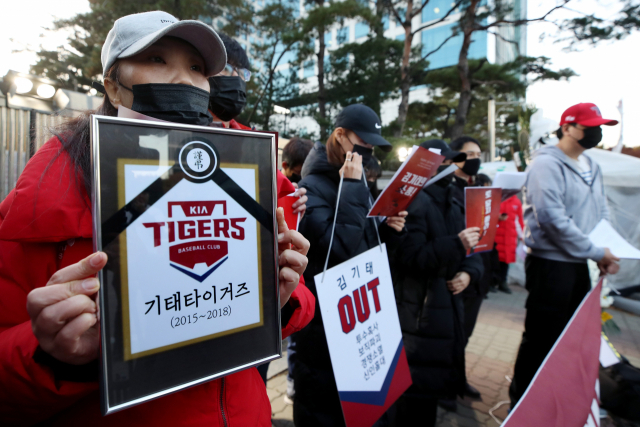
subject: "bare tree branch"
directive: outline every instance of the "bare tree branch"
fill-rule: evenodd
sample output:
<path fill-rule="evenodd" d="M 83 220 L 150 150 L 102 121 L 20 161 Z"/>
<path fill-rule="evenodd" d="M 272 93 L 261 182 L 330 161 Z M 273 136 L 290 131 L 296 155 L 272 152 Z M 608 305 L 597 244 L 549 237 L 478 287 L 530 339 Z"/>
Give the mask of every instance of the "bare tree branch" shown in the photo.
<path fill-rule="evenodd" d="M 443 47 L 449 40 L 458 35 L 457 32 L 452 32 L 452 34 L 448 37 L 435 49 L 431 51 L 422 57 L 423 60 L 427 59 L 430 56 L 435 53 Z"/>
<path fill-rule="evenodd" d="M 274 50 L 271 56 L 270 68 L 268 81 L 265 85 L 259 98 L 255 103 L 252 111 L 247 120 L 250 123 L 251 120 L 262 100 L 269 88 L 272 83 L 273 77 L 275 73 L 275 70 L 278 66 L 280 61 L 284 55 L 296 42 L 294 41 L 288 44 L 283 50 L 280 54 L 275 63 L 275 65 L 273 64 L 273 60 L 279 42 L 276 38 L 276 43 L 274 43 Z"/>
<path fill-rule="evenodd" d="M 412 16 L 412 18 L 416 16 L 421 13 L 424 8 L 429 4 L 430 0 L 425 0 L 419 8 L 415 10 Z"/>
<path fill-rule="evenodd" d="M 475 31 L 483 31 L 493 27 L 504 25 L 510 25 L 519 26 L 530 23 L 534 22 L 545 21 L 548 16 L 555 11 L 559 9 L 563 9 L 565 5 L 569 3 L 572 0 L 565 0 L 561 5 L 556 6 L 550 10 L 542 16 L 538 18 L 530 19 L 524 19 L 516 20 L 512 21 L 504 19 L 498 20 L 484 26 L 479 26 L 475 28 Z"/>
<path fill-rule="evenodd" d="M 388 0 L 387 0 L 388 4 L 388 8 L 391 9 L 392 12 L 397 21 L 397 22 L 404 23 L 404 19 L 401 17 L 399 13 L 396 9 L 392 1 Z"/>
<path fill-rule="evenodd" d="M 489 31 L 487 31 L 487 33 L 495 36 L 507 43 L 514 44 L 517 48 L 519 51 L 519 42 L 512 40 L 507 39 L 503 36 L 501 34 Z"/>
<path fill-rule="evenodd" d="M 446 20 L 461 4 L 464 0 L 458 0 L 458 2 L 450 8 L 450 9 L 442 18 L 438 20 L 421 26 L 412 33 L 414 35 L 419 32 L 425 29 L 438 24 Z"/>

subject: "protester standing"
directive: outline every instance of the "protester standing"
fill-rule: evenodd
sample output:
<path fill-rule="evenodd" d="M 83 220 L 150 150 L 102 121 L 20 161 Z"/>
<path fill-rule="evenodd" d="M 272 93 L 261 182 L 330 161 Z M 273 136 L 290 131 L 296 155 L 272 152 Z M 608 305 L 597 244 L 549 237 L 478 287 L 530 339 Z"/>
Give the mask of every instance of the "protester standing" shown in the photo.
<path fill-rule="evenodd" d="M 304 162 L 313 147 L 313 141 L 295 136 L 294 135 L 285 146 L 282 153 L 282 173 L 293 183 L 296 188 L 298 187 L 298 183 L 302 178 L 301 173 Z"/>
<path fill-rule="evenodd" d="M 522 204 L 516 194 L 500 204 L 500 215 L 495 237 L 495 242 L 499 257 L 499 268 L 497 274 L 497 289 L 510 295 L 512 293 L 508 286 L 507 279 L 508 278 L 509 264 L 516 263 L 516 251 L 518 243 L 521 238 L 524 227 L 524 223 L 522 209 Z"/>
<path fill-rule="evenodd" d="M 471 185 L 475 185 L 475 178 L 479 171 L 481 164 L 482 151 L 479 141 L 472 137 L 464 135 L 454 140 L 450 144 L 451 150 L 461 152 L 467 155 L 465 162 L 457 162 L 458 168 L 454 173 L 454 181 L 458 188 L 456 197 L 460 200 L 464 200 L 464 187 Z"/>
<path fill-rule="evenodd" d="M 461 136 L 450 143 L 451 150 L 466 154 L 465 162 L 457 162 L 458 168 L 454 173 L 453 178 L 454 197 L 464 210 L 465 202 L 465 188 L 476 185 L 476 177 L 480 168 L 482 153 L 480 143 L 475 138 L 468 136 Z M 488 291 L 487 282 L 482 280 L 484 276 L 484 271 L 490 269 L 491 258 L 490 253 L 473 254 L 473 257 L 482 259 L 482 273 L 478 279 L 474 281 L 461 293 L 464 309 L 464 329 L 467 343 L 473 332 L 482 303 Z M 456 399 L 448 400 L 444 399 L 439 402 L 440 406 L 449 411 L 457 411 Z M 480 398 L 481 394 L 478 390 L 467 382 L 465 386 L 464 394 L 473 398 Z"/>
<path fill-rule="evenodd" d="M 227 128 L 243 130 L 251 130 L 251 128 L 236 121 L 236 117 L 240 115 L 246 104 L 246 84 L 250 79 L 251 75 L 250 68 L 250 62 L 246 52 L 236 40 L 223 33 L 218 33 L 220 38 L 224 45 L 227 56 L 227 62 L 224 68 L 216 75 L 209 78 L 210 91 L 209 104 L 209 111 L 212 115 L 214 121 L 221 122 Z M 294 192 L 298 186 L 289 177 L 283 174 L 283 173 L 277 172 L 278 186 L 278 199 Z M 292 205 L 294 212 L 303 213 L 306 200 L 306 190 L 302 189 L 298 194 L 301 198 Z M 266 386 L 268 370 L 270 363 L 268 362 L 257 367 L 258 371 Z M 301 277 L 300 284 L 304 285 L 304 281 Z"/>
<path fill-rule="evenodd" d="M 224 46 L 212 28 L 198 21 L 180 21 L 168 13 L 156 11 L 121 17 L 109 33 L 102 49 L 102 60 L 105 98 L 100 108 L 65 122 L 28 163 L 14 189 L 0 205 L 0 376 L 0 419 L 3 425 L 98 426 L 179 425 L 250 425 L 271 426 L 270 405 L 265 389 L 256 369 L 249 369 L 154 400 L 105 417 L 101 416 L 98 383 L 99 328 L 95 298 L 101 283 L 93 276 L 105 266 L 108 257 L 102 252 L 92 253 L 90 138 L 90 113 L 116 117 L 118 109 L 124 107 L 152 117 L 186 124 L 209 125 L 213 120 L 207 109 L 209 102 L 209 77 L 217 74 L 227 64 Z M 305 325 L 313 313 L 313 298 L 304 287 L 296 288 L 306 263 L 305 255 L 309 242 L 292 229 L 279 235 L 281 310 L 284 336 Z M 280 209 L 277 214 L 280 225 L 285 223 Z"/>
<path fill-rule="evenodd" d="M 467 251 L 478 243 L 480 229 L 476 227 L 465 229 L 463 207 L 454 195 L 457 190 L 451 176 L 442 179 L 420 191 L 408 210 L 407 233 L 396 253 L 396 267 L 394 277 L 394 285 L 403 340 L 411 373 L 413 384 L 401 397 L 389 415 L 395 426 L 435 426 L 438 399 L 452 399 L 464 393 L 466 379 L 464 359 L 464 348 L 466 341 L 463 322 L 464 310 L 461 292 L 482 275 L 482 263 L 478 256 L 466 257 Z M 452 150 L 442 140 L 429 140 L 420 145 L 425 148 L 438 149 L 445 158 L 443 165 L 439 167 L 440 172 L 453 162 L 464 162 L 466 155 Z"/>
<path fill-rule="evenodd" d="M 533 161 L 528 169 L 524 190 L 525 245 L 530 249 L 525 263 L 526 285 L 529 294 L 526 304 L 527 311 L 524 331 L 514 370 L 514 377 L 510 387 L 512 409 L 528 387 L 536 372 L 577 308 L 591 287 L 587 259 L 597 261 L 601 273 L 615 274 L 618 270 L 617 258 L 606 248 L 598 247 L 590 242 L 588 235 L 601 219 L 608 219 L 609 215 L 604 189 L 602 173 L 597 163 L 583 153 L 587 150 L 593 148 L 602 140 L 601 125 L 615 125 L 618 121 L 603 119 L 596 104 L 582 103 L 568 108 L 562 115 L 557 135 L 559 139 L 557 146 L 543 147 L 536 152 Z"/>
<path fill-rule="evenodd" d="M 249 130 L 252 128 L 241 124 L 234 119 L 240 115 L 246 104 L 246 83 L 250 81 L 251 74 L 250 70 L 251 66 L 246 52 L 237 41 L 223 33 L 218 33 L 220 38 L 224 44 L 227 55 L 227 62 L 224 68 L 216 75 L 209 78 L 210 90 L 210 98 L 209 109 L 213 117 L 214 121 L 223 123 L 226 128 Z"/>
<path fill-rule="evenodd" d="M 328 255 L 329 259 L 328 269 L 378 245 L 378 232 L 383 242 L 391 239 L 404 229 L 406 211 L 380 222 L 377 218 L 366 218 L 373 201 L 370 192 L 364 180 L 363 164 L 367 164 L 373 153 L 373 145 L 389 151 L 392 145 L 381 136 L 380 119 L 372 109 L 360 104 L 345 107 L 337 116 L 334 130 L 327 140 L 326 146 L 316 142 L 303 166 L 300 187 L 308 190 L 307 210 L 299 229 L 313 244 L 309 254 L 309 264 L 304 276 L 306 284 L 313 293 L 317 295 L 314 276 L 322 272 Z M 296 334 L 297 358 L 294 369 L 294 379 L 296 391 L 294 403 L 294 421 L 297 427 L 319 426 L 327 427 L 344 425 L 344 419 L 332 367 L 320 310 L 317 304 L 314 318 L 308 326 Z M 338 192 L 342 175 L 342 187 L 340 196 Z M 329 245 L 333 234 L 333 241 L 329 255 Z M 340 208 L 336 211 L 337 196 Z M 332 227 L 335 219 L 335 233 Z"/>

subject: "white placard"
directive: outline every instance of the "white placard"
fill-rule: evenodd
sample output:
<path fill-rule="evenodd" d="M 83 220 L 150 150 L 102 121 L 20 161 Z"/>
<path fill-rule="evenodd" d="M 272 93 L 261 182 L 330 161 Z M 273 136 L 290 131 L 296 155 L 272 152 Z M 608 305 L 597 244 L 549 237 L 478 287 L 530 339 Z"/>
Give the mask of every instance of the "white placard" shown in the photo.
<path fill-rule="evenodd" d="M 326 271 L 323 281 L 323 272 L 314 277 L 338 392 L 353 391 L 380 391 L 395 355 L 399 348 L 402 338 L 387 255 L 386 245 L 382 244 L 365 252 Z"/>
<path fill-rule="evenodd" d="M 128 315 L 130 352 L 124 357 L 135 358 L 172 345 L 184 345 L 195 340 L 236 329 L 260 324 L 261 320 L 258 250 L 257 221 L 214 182 L 194 183 L 183 179 L 152 206 L 145 205 L 148 195 L 138 194 L 159 171 L 158 167 L 125 164 L 125 198 L 138 200 L 134 206 L 144 212 L 126 229 Z M 223 168 L 225 172 L 248 194 L 255 199 L 256 193 L 256 173 L 255 169 Z M 148 268 L 150 258 L 154 260 L 154 269 Z M 145 263 L 137 262 L 143 258 Z"/>
<path fill-rule="evenodd" d="M 596 226 L 589 235 L 589 239 L 596 247 L 607 248 L 617 257 L 627 259 L 640 259 L 640 251 L 629 243 L 621 236 L 617 232 L 606 219 L 602 219 Z"/>
<path fill-rule="evenodd" d="M 441 172 L 436 175 L 429 180 L 424 186 L 424 188 L 434 184 L 443 178 L 450 176 L 453 173 L 459 168 L 456 164 L 451 164 Z"/>
<path fill-rule="evenodd" d="M 610 346 L 606 339 L 601 335 L 600 353 L 599 357 L 600 363 L 603 368 L 607 368 L 620 362 L 620 360 L 617 356 L 614 351 Z"/>

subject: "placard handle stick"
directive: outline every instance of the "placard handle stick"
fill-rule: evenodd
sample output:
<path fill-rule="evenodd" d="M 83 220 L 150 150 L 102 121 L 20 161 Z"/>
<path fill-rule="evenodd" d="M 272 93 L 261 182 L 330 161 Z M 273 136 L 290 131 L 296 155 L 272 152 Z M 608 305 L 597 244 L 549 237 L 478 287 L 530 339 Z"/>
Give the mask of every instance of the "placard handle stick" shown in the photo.
<path fill-rule="evenodd" d="M 382 253 L 382 245 L 378 229 L 378 224 L 376 218 L 378 217 L 371 217 L 375 224 L 375 229 L 377 237 L 379 244 L 380 250 Z M 363 182 L 368 192 L 368 186 L 365 177 L 364 169 L 363 171 L 363 175 L 362 176 Z M 369 196 L 369 201 L 370 209 L 372 209 L 373 205 L 372 198 L 373 197 Z"/>
<path fill-rule="evenodd" d="M 328 264 L 335 232 L 335 228 L 340 199 L 341 197 L 341 191 L 343 182 L 343 178 L 344 172 L 340 176 L 340 177 L 336 206 L 332 228 L 329 246 L 323 270 L 323 275 L 321 281 L 323 283 Z M 382 250 L 382 246 L 380 236 L 379 237 L 378 225 L 375 217 L 370 218 L 375 221 L 375 229 L 381 252 Z M 364 174 L 364 169 L 362 177 L 365 187 L 368 191 L 368 188 Z M 372 207 L 371 199 L 369 196 L 370 208 Z"/>
<path fill-rule="evenodd" d="M 344 171 L 340 176 L 340 178 L 337 197 L 333 223 L 329 246 L 328 251 L 325 262 L 323 272 L 321 283 L 323 283 L 328 264 L 334 236 L 336 222 L 341 192 L 343 181 Z"/>

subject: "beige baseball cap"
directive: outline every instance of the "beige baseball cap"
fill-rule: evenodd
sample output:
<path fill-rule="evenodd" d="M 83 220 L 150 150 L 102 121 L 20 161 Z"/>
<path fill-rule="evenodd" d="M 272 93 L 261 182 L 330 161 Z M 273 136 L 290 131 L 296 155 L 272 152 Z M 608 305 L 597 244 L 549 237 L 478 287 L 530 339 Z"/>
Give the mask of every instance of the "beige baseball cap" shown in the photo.
<path fill-rule="evenodd" d="M 170 14 L 162 11 L 152 11 L 124 16 L 116 20 L 113 27 L 108 34 L 102 49 L 101 58 L 104 76 L 117 59 L 130 57 L 143 51 L 164 36 L 170 36 L 182 39 L 194 46 L 202 56 L 205 61 L 205 72 L 207 77 L 214 76 L 224 69 L 227 61 L 224 45 L 217 33 L 209 26 L 199 21 L 193 20 L 179 20 Z"/>

